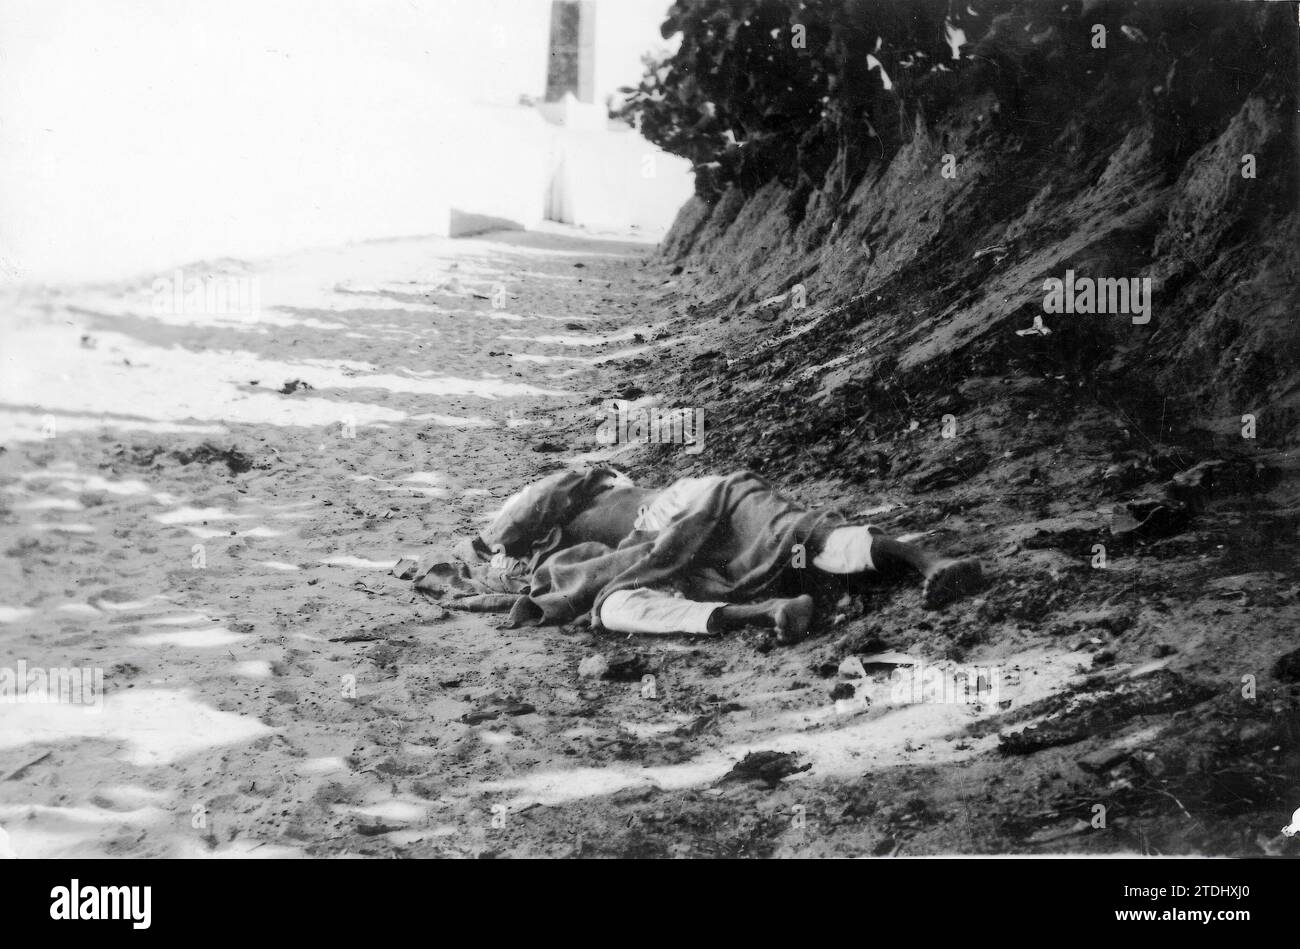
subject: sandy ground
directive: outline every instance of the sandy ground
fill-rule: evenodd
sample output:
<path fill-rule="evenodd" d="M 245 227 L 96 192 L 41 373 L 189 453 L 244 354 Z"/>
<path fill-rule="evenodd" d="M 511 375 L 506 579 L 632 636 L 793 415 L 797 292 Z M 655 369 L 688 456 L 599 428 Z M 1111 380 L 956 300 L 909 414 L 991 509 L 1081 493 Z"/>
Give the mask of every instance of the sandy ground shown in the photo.
<path fill-rule="evenodd" d="M 575 629 L 501 630 L 496 617 L 445 612 L 389 572 L 397 558 L 472 533 L 522 483 L 579 458 L 608 457 L 594 439 L 597 403 L 624 391 L 623 367 L 673 366 L 668 353 L 700 343 L 680 323 L 675 281 L 647 246 L 556 231 L 461 240 L 404 240 L 306 252 L 256 265 L 220 261 L 211 272 L 259 281 L 261 312 L 229 317 L 156 310 L 152 282 L 26 293 L 6 300 L 0 404 L 0 668 L 102 670 L 103 696 L 93 707 L 25 702 L 0 714 L 0 820 L 17 855 L 204 856 L 715 856 L 964 852 L 1008 849 L 1007 814 L 1021 817 L 1015 850 L 1075 839 L 1091 799 L 1058 757 L 1039 764 L 998 758 L 998 718 L 1032 708 L 1095 674 L 1105 617 L 1074 625 L 1084 635 L 973 637 L 959 658 L 933 645 L 970 629 L 985 599 L 958 616 L 922 614 L 915 587 L 880 591 L 871 623 L 849 607 L 800 647 L 774 650 L 764 633 L 632 640 Z M 955 685 L 945 701 L 898 701 L 893 671 L 923 661 Z M 1172 660 L 1144 656 L 1113 667 L 1120 678 L 1153 674 Z M 841 485 L 810 482 L 797 490 L 808 504 L 842 501 Z M 598 652 L 615 663 L 614 678 L 581 677 L 578 664 Z M 1044 811 L 1033 790 L 1070 797 L 1074 804 Z M 1051 565 L 1038 558 L 1024 584 L 1042 584 Z M 1109 838 L 1101 849 L 1135 850 L 1132 835 Z M 1139 745 L 1152 726 L 1138 720 L 1125 739 Z M 638 478 L 638 450 L 616 454 Z M 1010 587 L 1004 603 L 1024 603 L 1026 587 Z M 1247 615 L 1201 623 L 1250 623 Z M 899 506 L 876 497 L 882 516 Z"/>
<path fill-rule="evenodd" d="M 555 726 L 545 712 L 482 729 L 456 721 L 493 692 L 531 697 L 544 710 L 561 701 L 542 682 L 574 679 L 551 634 L 502 636 L 482 617 L 452 616 L 416 600 L 388 571 L 398 556 L 475 529 L 504 498 L 555 457 L 528 450 L 546 421 L 532 415 L 586 400 L 571 376 L 620 344 L 599 345 L 601 330 L 625 330 L 644 309 L 643 245 L 552 235 L 505 234 L 494 240 L 384 242 L 296 255 L 253 267 L 223 261 L 210 272 L 259 280 L 262 313 L 230 316 L 155 311 L 152 282 L 11 296 L 4 333 L 2 494 L 4 559 L 0 562 L 0 650 L 6 667 L 101 669 L 106 699 L 100 709 L 44 704 L 8 705 L 0 722 L 0 776 L 52 752 L 1 788 L 0 817 L 18 854 L 339 853 L 367 846 L 353 826 L 381 823 L 419 828 L 381 837 L 385 845 L 483 850 L 487 823 L 467 817 L 484 806 L 477 782 L 527 772 Z M 171 453 L 204 445 L 247 452 L 253 468 L 236 474 L 222 459 L 182 462 Z M 297 378 L 313 386 L 287 394 L 276 391 Z M 510 294 L 499 308 L 488 299 L 499 284 Z"/>

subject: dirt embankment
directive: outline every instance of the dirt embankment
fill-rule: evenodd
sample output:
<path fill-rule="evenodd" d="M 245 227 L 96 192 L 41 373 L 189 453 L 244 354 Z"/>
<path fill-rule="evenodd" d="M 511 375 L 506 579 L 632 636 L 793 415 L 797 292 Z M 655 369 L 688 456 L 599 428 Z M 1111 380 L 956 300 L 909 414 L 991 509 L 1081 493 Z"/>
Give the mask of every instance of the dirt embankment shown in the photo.
<path fill-rule="evenodd" d="M 695 340 L 629 364 L 631 386 L 652 389 L 676 372 L 679 382 L 663 401 L 705 409 L 708 433 L 700 455 L 648 448 L 642 477 L 750 466 L 806 501 L 870 510 L 893 533 L 925 532 L 936 547 L 984 556 L 996 581 L 978 600 L 920 620 L 909 597 L 850 596 L 821 616 L 828 670 L 845 654 L 890 646 L 955 660 L 999 662 L 1019 650 L 1073 650 L 1080 675 L 1063 706 L 1017 705 L 1000 720 L 1001 749 L 956 766 L 880 770 L 831 794 L 840 827 L 865 820 L 913 850 L 1054 848 L 1277 853 L 1300 773 L 1295 663 L 1300 505 L 1294 446 L 1300 433 L 1300 332 L 1294 319 L 1299 242 L 1293 53 L 1260 52 L 1260 68 L 1243 81 L 1229 54 L 1198 64 L 1154 34 L 1118 40 L 1151 51 L 1142 63 L 1107 66 L 1100 51 L 1067 52 L 1058 72 L 1026 70 L 1016 83 L 967 75 L 939 120 L 900 105 L 904 141 L 857 177 L 842 151 L 817 180 L 731 187 L 685 206 L 661 250 L 681 295 L 662 342 L 687 329 Z M 1088 278 L 1150 281 L 1149 312 L 1053 312 L 1044 281 Z M 1121 822 L 1110 836 L 1093 833 L 1097 803 Z M 973 817 L 971 782 L 986 788 Z M 1095 72 L 1076 60 L 1096 54 Z"/>

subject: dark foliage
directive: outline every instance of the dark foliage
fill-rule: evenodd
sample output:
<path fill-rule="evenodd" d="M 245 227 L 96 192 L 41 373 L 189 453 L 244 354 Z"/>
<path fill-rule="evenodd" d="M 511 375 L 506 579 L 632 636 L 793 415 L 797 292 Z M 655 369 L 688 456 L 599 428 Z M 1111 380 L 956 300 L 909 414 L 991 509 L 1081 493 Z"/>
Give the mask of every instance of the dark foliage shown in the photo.
<path fill-rule="evenodd" d="M 991 90 L 1009 121 L 1060 123 L 1060 102 L 1042 103 L 1040 88 L 1074 88 L 1090 97 L 1110 89 L 1118 110 L 1148 112 L 1161 130 L 1162 157 L 1172 168 L 1208 139 L 1230 109 L 1267 75 L 1285 73 L 1295 55 L 1276 39 L 1292 27 L 1292 4 L 1228 4 L 1211 0 L 1066 0 L 675 0 L 661 29 L 665 38 L 682 35 L 676 54 L 651 64 L 638 87 L 623 90 L 628 97 L 621 114 L 654 143 L 695 163 L 698 194 L 711 201 L 732 183 L 750 193 L 774 178 L 794 189 L 818 188 L 838 158 L 846 186 L 855 183 L 874 161 L 886 161 L 909 136 L 918 116 L 932 122 L 969 95 Z M 1098 26 L 1105 29 L 1105 47 L 1096 47 Z"/>

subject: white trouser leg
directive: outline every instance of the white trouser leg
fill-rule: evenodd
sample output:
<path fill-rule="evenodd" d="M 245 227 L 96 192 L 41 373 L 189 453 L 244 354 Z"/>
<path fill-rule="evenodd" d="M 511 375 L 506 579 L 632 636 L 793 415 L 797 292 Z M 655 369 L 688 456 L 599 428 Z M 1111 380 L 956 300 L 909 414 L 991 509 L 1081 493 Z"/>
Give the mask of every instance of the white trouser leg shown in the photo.
<path fill-rule="evenodd" d="M 863 525 L 838 528 L 830 533 L 821 551 L 813 558 L 812 566 L 831 574 L 850 574 L 876 570 L 871 554 L 873 537 L 870 526 Z"/>
<path fill-rule="evenodd" d="M 705 634 L 711 632 L 708 628 L 708 621 L 714 610 L 727 604 L 720 602 L 694 602 L 661 590 L 639 588 L 615 591 L 605 599 L 600 609 L 600 619 L 605 628 L 617 632 L 652 634 L 687 633 Z"/>

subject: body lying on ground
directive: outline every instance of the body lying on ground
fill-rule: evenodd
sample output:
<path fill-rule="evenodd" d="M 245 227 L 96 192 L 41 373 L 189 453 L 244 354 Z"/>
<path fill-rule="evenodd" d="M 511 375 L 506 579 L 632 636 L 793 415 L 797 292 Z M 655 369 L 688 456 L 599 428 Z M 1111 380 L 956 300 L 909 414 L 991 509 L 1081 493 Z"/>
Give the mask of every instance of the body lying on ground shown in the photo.
<path fill-rule="evenodd" d="M 924 579 L 923 603 L 937 609 L 979 587 L 982 573 L 976 561 L 943 559 L 833 511 L 814 511 L 797 506 L 752 471 L 681 479 L 663 489 L 640 488 L 615 469 L 600 466 L 581 471 L 559 471 L 509 498 L 490 526 L 450 556 L 429 556 L 415 577 L 416 590 L 455 609 L 510 611 L 509 626 L 588 621 L 595 627 L 623 633 L 713 633 L 748 625 L 772 628 L 785 643 L 803 638 L 813 618 L 816 600 L 808 591 L 784 596 L 788 591 L 813 590 L 826 579 L 914 571 Z"/>

